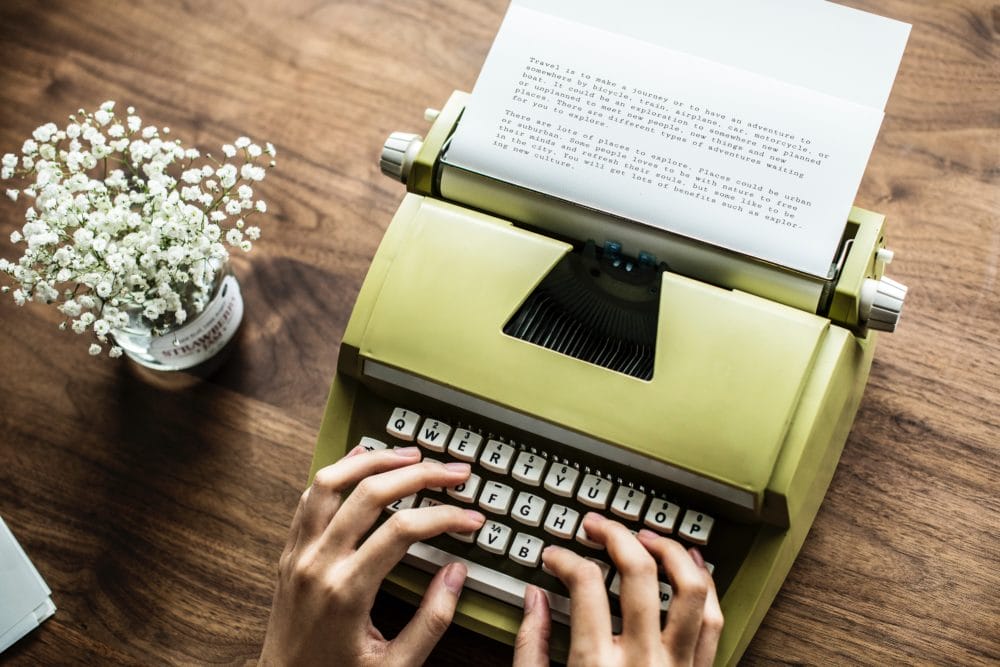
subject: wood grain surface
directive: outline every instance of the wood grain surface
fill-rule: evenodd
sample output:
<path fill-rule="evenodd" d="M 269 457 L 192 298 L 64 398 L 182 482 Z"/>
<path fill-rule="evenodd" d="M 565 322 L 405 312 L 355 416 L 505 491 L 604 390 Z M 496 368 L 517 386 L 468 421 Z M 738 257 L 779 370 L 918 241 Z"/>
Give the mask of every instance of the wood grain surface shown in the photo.
<path fill-rule="evenodd" d="M 454 88 L 470 90 L 505 9 L 505 0 L 129 2 L 3 0 L 0 6 L 0 153 L 15 150 L 37 125 L 109 99 L 136 106 L 147 121 L 172 127 L 173 134 L 208 150 L 243 133 L 279 147 L 279 167 L 261 187 L 272 213 L 255 252 L 236 262 L 248 310 L 233 358 L 213 378 L 184 391 L 162 391 L 140 380 L 123 361 L 90 358 L 79 338 L 57 331 L 58 313 L 39 304 L 18 309 L 7 295 L 0 299 L 0 511 L 51 587 L 59 612 L 0 658 L 15 664 L 96 663 L 240 663 L 256 659 L 266 626 L 277 559 L 306 475 L 343 329 L 371 257 L 403 191 L 378 173 L 377 158 L 384 137 L 393 129 L 423 131 L 422 110 L 442 104 Z M 890 243 L 897 255 L 890 274 L 911 287 L 898 333 L 881 338 L 866 395 L 830 491 L 792 572 L 745 656 L 746 664 L 997 664 L 1000 660 L 998 448 L 1000 421 L 1000 302 L 997 283 L 1000 254 L 1000 5 L 979 1 L 863 0 L 851 5 L 912 23 L 913 31 L 857 204 L 888 214 Z M 433 654 L 431 664 L 510 664 L 511 649 L 454 627 Z M 413 610 L 381 596 L 373 615 L 388 634 L 398 630 Z M 0 256 L 12 257 L 8 234 L 21 224 L 23 205 L 0 203 Z"/>

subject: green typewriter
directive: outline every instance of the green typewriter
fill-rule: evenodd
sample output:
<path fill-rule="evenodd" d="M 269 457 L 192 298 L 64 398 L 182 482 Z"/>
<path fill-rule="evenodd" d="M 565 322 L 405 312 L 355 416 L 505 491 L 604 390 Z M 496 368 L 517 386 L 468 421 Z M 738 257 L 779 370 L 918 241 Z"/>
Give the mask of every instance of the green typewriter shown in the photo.
<path fill-rule="evenodd" d="M 521 620 L 525 586 L 533 583 L 547 592 L 554 621 L 552 655 L 566 656 L 570 604 L 564 586 L 539 566 L 543 546 L 556 543 L 598 561 L 605 574 L 615 624 L 619 622 L 617 573 L 607 553 L 580 527 L 584 513 L 595 510 L 636 530 L 644 527 L 700 548 L 713 573 L 726 621 L 716 662 L 730 665 L 740 658 L 793 564 L 831 480 L 866 385 L 878 332 L 895 329 L 907 289 L 882 274 L 893 255 L 885 246 L 885 217 L 859 208 L 850 210 L 828 275 L 807 275 L 469 169 L 448 157 L 470 97 L 456 91 L 440 111 L 428 110 L 425 137 L 395 132 L 384 144 L 381 169 L 408 189 L 373 259 L 345 332 L 312 467 L 313 474 L 359 444 L 371 449 L 417 443 L 428 459 L 471 462 L 474 471 L 467 483 L 448 489 L 430 489 L 393 503 L 384 513 L 441 502 L 483 510 L 489 520 L 476 535 L 443 535 L 413 546 L 384 586 L 404 599 L 418 601 L 433 572 L 448 562 L 463 560 L 470 570 L 455 621 L 500 641 L 513 642 Z M 662 610 L 669 615 L 670 585 L 661 582 Z"/>
<path fill-rule="evenodd" d="M 554 202 L 538 205 L 534 195 L 483 181 L 470 187 L 468 174 L 451 174 L 441 154 L 461 116 L 467 95 L 456 92 L 435 118 L 425 139 L 395 133 L 383 150 L 382 169 L 407 183 L 407 192 L 376 253 L 345 332 L 311 472 L 337 460 L 359 443 L 375 448 L 417 442 L 431 459 L 472 462 L 475 473 L 465 486 L 405 498 L 388 511 L 430 502 L 484 504 L 489 497 L 504 549 L 488 543 L 488 536 L 444 536 L 416 545 L 385 585 L 405 599 L 417 601 L 432 573 L 445 563 L 464 558 L 470 572 L 456 622 L 508 643 L 517 635 L 525 585 L 533 582 L 549 592 L 555 620 L 569 621 L 563 585 L 540 569 L 538 558 L 545 544 L 559 544 L 606 563 L 609 591 L 615 594 L 613 565 L 578 528 L 582 515 L 595 509 L 638 530 L 645 526 L 699 547 L 712 567 L 726 622 L 719 653 L 719 664 L 734 662 L 742 654 L 789 570 L 825 494 L 857 410 L 869 372 L 877 331 L 894 329 L 907 289 L 882 274 L 892 255 L 884 246 L 884 217 L 855 207 L 847 221 L 835 278 L 822 285 L 811 308 L 786 303 L 805 291 L 760 278 L 780 299 L 676 273 L 649 258 L 625 256 L 618 244 L 543 233 Z M 552 646 L 566 645 L 568 634 L 557 626 Z M 670 239 L 663 238 L 661 257 L 671 257 Z M 531 550 L 510 549 L 517 539 Z"/>

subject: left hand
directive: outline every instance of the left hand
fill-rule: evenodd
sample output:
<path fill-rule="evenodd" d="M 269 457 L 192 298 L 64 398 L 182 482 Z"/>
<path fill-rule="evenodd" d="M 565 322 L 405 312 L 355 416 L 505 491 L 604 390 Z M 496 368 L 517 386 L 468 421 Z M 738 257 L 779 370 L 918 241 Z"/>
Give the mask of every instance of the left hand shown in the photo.
<path fill-rule="evenodd" d="M 260 662 L 265 665 L 318 664 L 351 667 L 421 665 L 450 624 L 466 574 L 465 566 L 456 562 L 442 568 L 432 580 L 412 621 L 391 641 L 387 641 L 371 621 L 370 613 L 379 585 L 412 544 L 445 532 L 471 532 L 480 528 L 486 518 L 478 512 L 447 505 L 399 510 L 364 539 L 386 505 L 428 487 L 452 487 L 469 478 L 469 464 L 422 462 L 417 447 L 367 452 L 359 446 L 338 462 L 319 471 L 309 489 L 302 495 L 279 566 L 278 581 Z"/>

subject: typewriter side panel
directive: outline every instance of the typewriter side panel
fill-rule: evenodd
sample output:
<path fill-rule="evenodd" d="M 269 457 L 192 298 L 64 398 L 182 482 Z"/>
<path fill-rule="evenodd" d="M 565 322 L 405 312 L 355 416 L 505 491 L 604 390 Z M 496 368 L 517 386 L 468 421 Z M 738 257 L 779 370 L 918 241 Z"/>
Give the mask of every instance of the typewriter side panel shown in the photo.
<path fill-rule="evenodd" d="M 804 390 L 768 490 L 768 501 L 782 503 L 789 519 L 788 529 L 762 524 L 749 554 L 721 600 L 726 622 L 716 661 L 717 665 L 735 665 L 743 654 L 778 592 L 802 546 L 829 486 L 860 403 L 867 380 L 875 347 L 874 333 L 861 340 L 843 328 L 832 326 L 823 340 L 811 375 Z"/>

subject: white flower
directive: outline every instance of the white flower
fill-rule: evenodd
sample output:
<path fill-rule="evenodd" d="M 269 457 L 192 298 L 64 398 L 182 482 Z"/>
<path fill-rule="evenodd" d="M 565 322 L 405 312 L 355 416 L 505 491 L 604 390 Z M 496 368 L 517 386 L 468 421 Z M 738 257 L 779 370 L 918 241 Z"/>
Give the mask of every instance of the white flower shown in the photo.
<path fill-rule="evenodd" d="M 42 143 L 48 142 L 52 136 L 58 130 L 54 123 L 48 123 L 35 129 L 32 135 L 35 140 Z"/>
<path fill-rule="evenodd" d="M 264 169 L 250 163 L 246 163 L 241 166 L 240 173 L 241 177 L 248 180 L 260 181 L 265 177 L 265 173 Z"/>
<path fill-rule="evenodd" d="M 97 343 L 93 343 L 89 346 L 88 351 L 91 356 L 95 356 L 100 354 L 102 350 L 101 346 Z"/>
<path fill-rule="evenodd" d="M 202 179 L 203 175 L 201 169 L 194 168 L 196 169 L 190 169 L 183 172 L 181 178 L 185 182 L 191 184 L 198 184 Z"/>
<path fill-rule="evenodd" d="M 60 311 L 70 317 L 78 317 L 81 312 L 80 304 L 72 299 L 69 299 L 60 306 Z"/>
<path fill-rule="evenodd" d="M 18 284 L 0 289 L 21 306 L 28 301 L 54 302 L 64 319 L 56 324 L 80 334 L 93 330 L 97 354 L 106 349 L 113 358 L 124 352 L 110 340 L 111 332 L 127 326 L 140 311 L 157 332 L 197 316 L 208 302 L 220 265 L 235 247 L 247 252 L 261 235 L 258 226 L 244 229 L 243 210 L 267 211 L 263 201 L 256 201 L 250 182 L 264 179 L 265 170 L 257 165 L 201 160 L 200 152 L 166 136 L 169 130 L 144 125 L 132 106 L 122 121 L 114 115 L 114 103 L 109 101 L 91 114 L 81 109 L 62 130 L 52 122 L 39 126 L 23 144 L 21 156 L 11 152 L 0 157 L 0 178 L 23 176 L 27 184 L 5 192 L 12 200 L 29 199 L 22 229 L 11 233 L 11 244 L 21 244 L 22 256 L 14 263 L 0 257 L 0 270 Z M 275 152 L 270 143 L 254 144 L 246 136 L 222 147 L 226 158 L 237 158 L 241 148 L 250 159 Z"/>
<path fill-rule="evenodd" d="M 274 146 L 268 141 L 265 145 L 265 153 L 272 157 L 276 156 L 276 150 Z"/>
<path fill-rule="evenodd" d="M 262 200 L 258 200 L 255 205 L 256 211 L 263 213 L 267 211 L 267 207 L 266 202 Z"/>
<path fill-rule="evenodd" d="M 107 100 L 100 105 L 100 110 L 107 111 L 113 111 L 116 102 L 112 100 Z"/>

